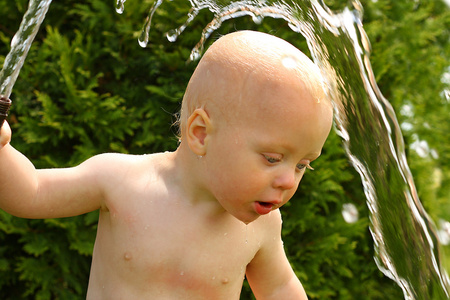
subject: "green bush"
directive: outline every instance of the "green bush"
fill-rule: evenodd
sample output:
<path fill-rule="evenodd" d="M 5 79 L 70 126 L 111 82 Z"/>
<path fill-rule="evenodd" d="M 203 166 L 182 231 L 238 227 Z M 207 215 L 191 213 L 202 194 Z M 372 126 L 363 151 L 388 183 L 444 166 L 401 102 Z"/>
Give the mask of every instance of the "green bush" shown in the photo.
<path fill-rule="evenodd" d="M 127 1 L 123 15 L 116 14 L 113 1 L 96 0 L 82 1 L 67 0 L 53 2 L 26 60 L 11 96 L 14 102 L 9 121 L 13 128 L 13 145 L 29 157 L 38 168 L 73 166 L 98 153 L 113 152 L 140 154 L 176 149 L 177 144 L 174 114 L 179 110 L 185 87 L 196 63 L 186 64 L 190 51 L 199 39 L 203 27 L 212 17 L 208 12 L 202 12 L 176 43 L 170 43 L 163 36 L 165 32 L 182 24 L 190 3 L 165 2 L 155 14 L 148 47 L 144 49 L 138 45 L 137 40 L 151 1 Z M 374 262 L 372 240 L 368 229 L 369 219 L 359 175 L 350 167 L 337 135 L 333 132 L 327 142 L 321 157 L 314 165 L 315 171 L 306 175 L 296 195 L 282 211 L 284 218 L 283 237 L 289 258 L 311 299 L 400 299 L 403 295 L 397 286 L 378 271 Z M 381 90 L 391 100 L 397 112 L 408 102 L 417 110 L 413 119 L 399 114 L 400 121 L 413 122 L 414 130 L 405 133 L 406 140 L 412 141 L 415 132 L 441 154 L 440 160 L 418 157 L 413 150 L 408 153 L 423 202 L 434 218 L 450 219 L 448 145 L 441 142 L 449 140 L 448 104 L 438 94 L 446 85 L 439 80 L 448 65 L 448 43 L 449 13 L 440 1 L 423 1 L 418 6 L 408 1 L 363 1 L 366 11 L 365 27 L 372 42 L 373 52 L 371 59 Z M 0 299 L 80 299 L 85 298 L 98 212 L 66 219 L 32 220 L 19 219 L 0 211 Z M 289 30 L 287 24 L 279 20 L 266 19 L 261 25 L 254 25 L 248 17 L 224 23 L 210 40 L 222 34 L 241 29 L 253 29 L 272 33 L 286 39 L 308 53 L 305 40 Z M 26 9 L 27 0 L 1 0 L 0 64 L 9 50 L 9 44 Z M 343 203 L 352 203 L 357 206 L 360 218 L 356 223 L 348 224 L 342 218 L 341 212 Z M 429 173 L 440 169 L 442 178 L 431 186 Z M 240 298 L 252 299 L 247 285 Z M 338 7 L 347 1 L 328 1 L 331 6 Z"/>

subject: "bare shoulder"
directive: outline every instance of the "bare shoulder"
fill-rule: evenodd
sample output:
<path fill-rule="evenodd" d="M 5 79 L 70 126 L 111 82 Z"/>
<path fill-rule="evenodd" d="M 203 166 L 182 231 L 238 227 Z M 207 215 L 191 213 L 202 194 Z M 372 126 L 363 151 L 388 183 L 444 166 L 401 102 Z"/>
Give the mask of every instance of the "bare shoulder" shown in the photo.
<path fill-rule="evenodd" d="M 264 240 L 270 243 L 281 238 L 282 221 L 282 217 L 279 209 L 273 211 L 269 214 L 259 218 L 257 221 L 257 225 L 260 229 L 264 236 Z M 261 245 L 264 246 L 264 244 Z"/>
<path fill-rule="evenodd" d="M 145 155 L 135 155 L 115 153 L 105 153 L 94 156 L 86 161 L 84 164 L 88 167 L 96 170 L 111 176 L 116 176 L 121 177 L 145 170 L 149 171 L 149 167 L 150 167 L 157 162 L 160 157 L 165 154 L 160 153 Z"/>
<path fill-rule="evenodd" d="M 161 169 L 163 170 L 164 162 L 169 160 L 169 153 L 159 153 L 144 155 L 137 155 L 110 153 L 105 153 L 93 157 L 85 162 L 87 168 L 96 173 L 104 192 L 104 209 L 115 202 L 125 199 L 130 199 L 132 194 L 136 199 L 142 193 L 149 188 L 150 183 L 155 182 L 160 177 Z"/>
<path fill-rule="evenodd" d="M 109 166 L 113 167 L 116 165 L 127 165 L 142 161 L 146 158 L 144 157 L 150 157 L 155 154 L 147 155 L 136 155 L 117 153 L 102 153 L 104 154 L 99 154 L 94 156 L 86 161 L 87 162 L 99 164 L 104 164 L 105 167 Z"/>
<path fill-rule="evenodd" d="M 269 265 L 268 263 L 274 259 L 277 260 L 284 255 L 283 243 L 281 235 L 282 221 L 280 210 L 275 210 L 269 214 L 261 217 L 255 221 L 257 228 L 255 231 L 259 232 L 259 248 L 254 258 L 250 263 L 247 271 L 252 270 L 258 270 L 261 268 L 266 269 Z M 259 273 L 261 271 L 255 271 L 255 273 Z"/>
<path fill-rule="evenodd" d="M 279 209 L 273 211 L 269 214 L 262 216 L 252 223 L 255 228 L 255 232 L 258 232 L 259 248 L 255 257 L 253 264 L 261 262 L 264 263 L 264 259 L 273 255 L 274 248 L 278 251 L 280 247 L 283 248 L 283 244 L 281 235 L 282 225 L 282 217 Z"/>

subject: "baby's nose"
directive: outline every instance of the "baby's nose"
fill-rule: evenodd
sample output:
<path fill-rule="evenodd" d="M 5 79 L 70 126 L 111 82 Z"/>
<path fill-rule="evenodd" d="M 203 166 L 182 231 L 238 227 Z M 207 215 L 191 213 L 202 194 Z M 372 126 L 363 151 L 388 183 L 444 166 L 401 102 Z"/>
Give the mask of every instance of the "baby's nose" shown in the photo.
<path fill-rule="evenodd" d="M 281 174 L 275 178 L 273 183 L 273 187 L 277 189 L 287 190 L 295 188 L 298 184 L 297 175 L 296 177 L 296 173 L 297 172 L 289 170 L 291 171 L 286 171 Z"/>

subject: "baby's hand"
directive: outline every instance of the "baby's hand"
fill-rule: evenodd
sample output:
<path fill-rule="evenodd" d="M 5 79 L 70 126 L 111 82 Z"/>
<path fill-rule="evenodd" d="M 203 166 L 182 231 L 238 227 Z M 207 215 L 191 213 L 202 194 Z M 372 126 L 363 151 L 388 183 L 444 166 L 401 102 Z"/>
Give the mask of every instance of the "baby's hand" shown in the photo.
<path fill-rule="evenodd" d="M 6 120 L 4 122 L 0 130 L 0 149 L 2 149 L 5 145 L 9 143 L 11 139 L 11 130 L 9 125 Z"/>

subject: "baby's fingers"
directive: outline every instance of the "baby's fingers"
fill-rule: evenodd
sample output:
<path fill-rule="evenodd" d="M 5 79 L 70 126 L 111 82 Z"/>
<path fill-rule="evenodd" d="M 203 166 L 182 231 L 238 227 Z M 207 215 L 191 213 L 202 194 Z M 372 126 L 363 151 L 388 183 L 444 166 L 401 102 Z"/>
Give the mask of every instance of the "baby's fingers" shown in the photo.
<path fill-rule="evenodd" d="M 9 125 L 7 121 L 4 121 L 2 126 L 0 130 L 0 149 L 4 147 L 6 144 L 10 142 L 11 138 L 11 130 Z"/>

